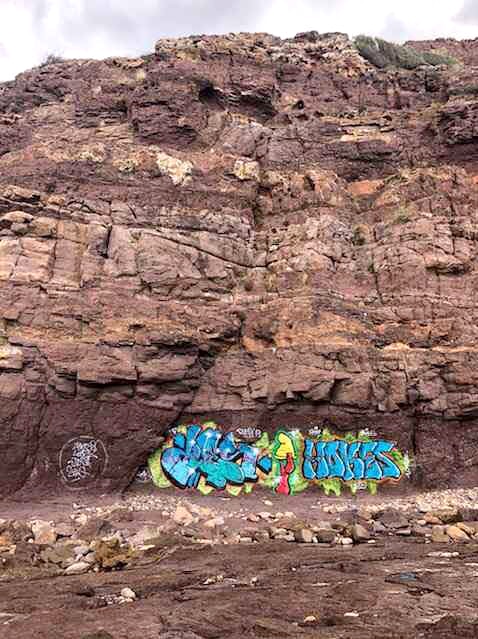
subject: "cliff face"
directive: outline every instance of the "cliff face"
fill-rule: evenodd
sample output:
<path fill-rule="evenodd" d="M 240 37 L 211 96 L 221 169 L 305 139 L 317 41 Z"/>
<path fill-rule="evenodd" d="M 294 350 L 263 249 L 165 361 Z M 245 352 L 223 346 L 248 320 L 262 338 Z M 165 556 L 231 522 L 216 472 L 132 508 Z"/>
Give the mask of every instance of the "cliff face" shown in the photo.
<path fill-rule="evenodd" d="M 138 59 L 67 61 L 28 71 L 0 88 L 0 494 L 53 490 L 61 487 L 61 454 L 74 438 L 89 436 L 102 443 L 94 487 L 104 490 L 126 487 L 169 427 L 187 418 L 214 418 L 229 429 L 251 426 L 272 431 L 282 425 L 306 429 L 326 422 L 336 433 L 367 427 L 392 440 L 415 457 L 414 478 L 428 485 L 475 483 L 478 471 L 478 185 L 478 41 L 437 43 L 467 64 L 413 70 L 377 70 L 362 58 L 345 35 L 309 33 L 286 41 L 264 34 L 161 40 L 154 54 Z"/>

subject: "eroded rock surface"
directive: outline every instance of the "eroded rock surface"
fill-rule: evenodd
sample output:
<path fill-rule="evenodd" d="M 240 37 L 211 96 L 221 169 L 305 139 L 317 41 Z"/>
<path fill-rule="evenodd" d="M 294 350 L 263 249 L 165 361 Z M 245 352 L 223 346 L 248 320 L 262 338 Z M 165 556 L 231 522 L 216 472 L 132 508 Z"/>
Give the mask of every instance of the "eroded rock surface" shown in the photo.
<path fill-rule="evenodd" d="M 346 35 L 311 33 L 284 40 L 262 33 L 159 41 L 153 54 L 138 59 L 72 60 L 37 68 L 0 87 L 0 494 L 84 487 L 106 490 L 126 488 L 168 428 L 186 418 L 213 418 L 229 429 L 252 425 L 271 432 L 281 425 L 308 428 L 326 422 L 337 432 L 368 427 L 409 451 L 415 459 L 414 480 L 435 486 L 473 483 L 478 473 L 478 331 L 477 327 L 478 149 L 477 41 L 420 43 L 418 47 L 448 47 L 459 63 L 451 67 L 421 67 L 413 71 L 375 69 L 359 55 Z"/>

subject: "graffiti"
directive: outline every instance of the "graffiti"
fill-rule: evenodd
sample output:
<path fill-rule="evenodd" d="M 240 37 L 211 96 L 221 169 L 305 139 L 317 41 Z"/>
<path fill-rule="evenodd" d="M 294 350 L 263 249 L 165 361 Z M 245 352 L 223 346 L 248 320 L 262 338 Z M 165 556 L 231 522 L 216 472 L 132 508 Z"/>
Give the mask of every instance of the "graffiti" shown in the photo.
<path fill-rule="evenodd" d="M 134 481 L 138 483 L 144 484 L 151 483 L 152 481 L 152 476 L 150 470 L 147 466 L 141 466 L 143 467 L 139 468 L 135 476 Z"/>
<path fill-rule="evenodd" d="M 160 487 L 175 486 L 182 489 L 191 488 L 197 489 L 206 494 L 215 490 L 226 490 L 231 493 L 250 492 L 255 484 L 261 484 L 282 495 L 292 495 L 302 491 L 312 484 L 321 487 L 326 494 L 333 493 L 339 495 L 345 484 L 354 493 L 365 488 L 374 493 L 380 483 L 399 481 L 408 472 L 410 464 L 408 456 L 400 452 L 392 442 L 380 439 L 373 440 L 367 431 L 361 431 L 356 435 L 349 433 L 343 437 L 337 437 L 325 429 L 313 428 L 319 437 L 305 436 L 298 430 L 280 429 L 271 440 L 266 432 L 253 442 L 237 441 L 233 432 L 223 432 L 212 421 L 202 425 L 192 424 L 171 430 L 164 445 L 149 458 L 149 467 L 153 482 Z"/>
<path fill-rule="evenodd" d="M 371 480 L 380 481 L 384 479 L 399 479 L 401 474 L 399 467 L 387 454 L 393 450 L 394 446 L 391 442 L 384 441 L 366 442 L 357 441 L 349 443 L 343 440 L 313 442 L 312 440 L 305 440 L 304 447 L 303 473 L 305 478 L 309 480 L 317 479 L 338 478 L 346 482 L 353 480 Z"/>
<path fill-rule="evenodd" d="M 107 453 L 104 444 L 98 439 L 88 436 L 82 436 L 68 441 L 61 449 L 59 461 L 60 472 L 63 479 L 70 486 L 80 488 L 90 483 L 103 473 L 107 464 Z"/>
<path fill-rule="evenodd" d="M 164 450 L 161 460 L 162 469 L 171 482 L 181 488 L 192 487 L 197 488 L 200 480 L 204 479 L 206 485 L 216 489 L 224 489 L 228 484 L 232 485 L 241 486 L 246 482 L 254 482 L 258 480 L 257 469 L 267 473 L 270 469 L 270 458 L 260 456 L 260 449 L 244 443 L 236 443 L 232 433 L 224 434 L 215 427 L 209 427 L 203 428 L 198 425 L 189 425 L 185 432 L 176 432 L 173 436 L 172 445 Z"/>
<path fill-rule="evenodd" d="M 255 441 L 255 440 L 259 439 L 262 434 L 262 430 L 257 428 L 249 427 L 239 427 L 235 432 L 239 438 Z"/>
<path fill-rule="evenodd" d="M 291 487 L 289 483 L 289 479 L 295 468 L 297 453 L 293 440 L 289 434 L 285 432 L 280 432 L 276 435 L 272 452 L 273 456 L 279 463 L 279 481 L 276 490 L 277 493 L 289 495 L 291 491 Z"/>
<path fill-rule="evenodd" d="M 322 431 L 322 429 L 317 426 L 314 426 L 307 431 L 308 433 L 311 437 L 319 437 Z"/>

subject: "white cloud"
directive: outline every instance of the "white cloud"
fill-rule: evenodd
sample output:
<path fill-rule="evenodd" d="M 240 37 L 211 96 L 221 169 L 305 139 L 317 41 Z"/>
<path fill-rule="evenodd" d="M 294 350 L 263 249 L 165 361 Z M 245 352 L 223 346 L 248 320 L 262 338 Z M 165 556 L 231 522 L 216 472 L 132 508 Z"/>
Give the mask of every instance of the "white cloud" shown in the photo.
<path fill-rule="evenodd" d="M 282 36 L 293 36 L 297 31 L 316 30 L 320 32 L 341 31 L 353 35 L 363 34 L 387 37 L 399 41 L 410 39 L 432 39 L 438 37 L 468 38 L 477 36 L 476 29 L 462 22 L 457 14 L 463 4 L 463 0 L 376 0 L 295 0 L 292 11 L 289 0 L 270 1 L 268 13 L 262 17 L 260 24 L 261 30 L 267 30 Z M 478 20 L 478 0 L 468 0 L 468 4 L 474 6 L 474 14 Z"/>
<path fill-rule="evenodd" d="M 464 4 L 461 10 L 458 15 L 458 19 L 462 20 L 463 22 L 467 22 L 472 25 L 478 25 L 478 3 L 474 0 L 465 0 Z"/>
<path fill-rule="evenodd" d="M 320 32 L 340 31 L 355 35 L 362 33 L 377 35 L 396 40 L 433 38 L 442 36 L 457 37 L 474 37 L 478 20 L 478 8 L 475 0 L 298 0 L 0 0 L 0 81 L 11 79 L 19 72 L 36 65 L 51 52 L 66 57 L 105 57 L 111 55 L 135 55 L 153 50 L 154 42 L 161 37 L 203 33 L 223 33 L 233 31 L 265 31 L 288 38 L 300 31 L 316 30 Z"/>

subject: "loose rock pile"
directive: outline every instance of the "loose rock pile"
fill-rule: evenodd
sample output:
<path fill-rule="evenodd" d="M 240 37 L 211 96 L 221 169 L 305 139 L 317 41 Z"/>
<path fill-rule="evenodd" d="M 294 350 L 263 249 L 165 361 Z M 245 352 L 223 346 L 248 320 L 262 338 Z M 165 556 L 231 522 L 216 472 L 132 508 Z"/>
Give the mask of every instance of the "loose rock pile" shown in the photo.
<path fill-rule="evenodd" d="M 83 512 L 73 513 L 69 521 L 55 522 L 35 519 L 30 521 L 0 520 L 0 571 L 6 575 L 21 568 L 40 568 L 51 574 L 78 575 L 90 572 L 120 570 L 130 565 L 159 558 L 174 551 L 175 547 L 187 544 L 250 544 L 272 542 L 286 542 L 302 544 L 318 544 L 351 548 L 357 544 L 375 544 L 390 536 L 410 538 L 419 543 L 478 543 L 478 509 L 452 507 L 433 510 L 423 513 L 417 511 L 406 513 L 396 508 L 349 510 L 329 519 L 324 515 L 302 519 L 293 512 L 274 512 L 270 510 L 247 514 L 239 520 L 220 515 L 212 509 L 183 501 L 176 504 L 175 510 L 160 524 L 143 526 L 139 529 L 131 529 L 130 522 L 131 510 L 114 508 L 107 519 Z M 122 594 L 123 600 L 134 599 L 131 595 Z"/>

